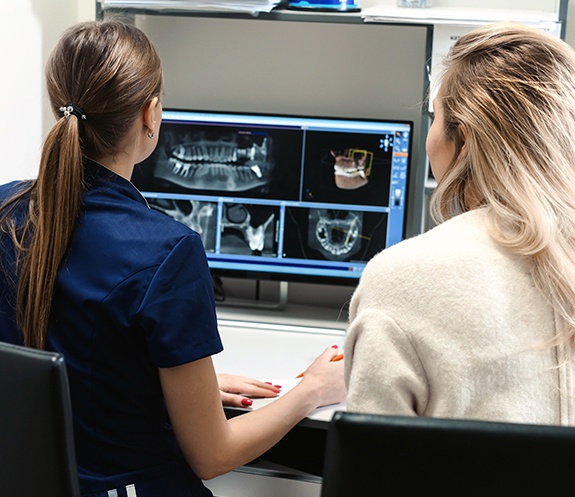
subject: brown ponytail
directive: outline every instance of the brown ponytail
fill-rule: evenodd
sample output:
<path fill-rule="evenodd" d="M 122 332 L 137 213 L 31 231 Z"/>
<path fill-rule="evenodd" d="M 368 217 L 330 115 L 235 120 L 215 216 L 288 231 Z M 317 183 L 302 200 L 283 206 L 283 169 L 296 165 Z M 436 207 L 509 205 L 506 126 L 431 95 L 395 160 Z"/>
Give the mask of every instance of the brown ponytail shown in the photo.
<path fill-rule="evenodd" d="M 150 99 L 161 94 L 163 85 L 161 66 L 158 55 L 146 35 L 136 27 L 116 20 L 81 23 L 66 31 L 49 58 L 46 69 L 47 88 L 53 111 L 58 120 L 44 141 L 38 176 L 26 189 L 15 196 L 0 208 L 0 224 L 3 231 L 11 231 L 18 255 L 17 321 L 23 333 L 25 345 L 41 349 L 45 348 L 47 331 L 57 273 L 68 249 L 81 208 L 81 201 L 84 190 L 84 158 L 97 159 L 116 153 L 139 113 Z M 24 226 L 16 227 L 10 217 L 11 208 L 26 194 L 30 195 L 29 214 Z M 75 113 L 65 115 L 59 108 L 72 103 L 83 111 L 85 120 Z"/>
<path fill-rule="evenodd" d="M 46 138 L 41 158 L 38 177 L 30 205 L 30 220 L 34 226 L 34 232 L 20 271 L 20 280 L 17 297 L 18 320 L 24 332 L 25 344 L 32 347 L 43 349 L 45 345 L 45 332 L 48 322 L 55 279 L 58 269 L 67 249 L 80 208 L 83 185 L 83 168 L 77 116 L 70 116 L 59 121 Z"/>

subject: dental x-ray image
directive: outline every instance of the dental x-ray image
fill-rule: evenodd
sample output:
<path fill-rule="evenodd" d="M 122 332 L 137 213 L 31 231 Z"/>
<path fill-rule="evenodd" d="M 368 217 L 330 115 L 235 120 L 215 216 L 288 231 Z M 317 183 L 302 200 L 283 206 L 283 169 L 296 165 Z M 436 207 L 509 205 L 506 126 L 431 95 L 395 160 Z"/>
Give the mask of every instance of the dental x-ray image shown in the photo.
<path fill-rule="evenodd" d="M 309 230 L 308 234 L 309 246 L 314 249 L 318 250 L 324 255 L 326 259 L 335 260 L 348 260 L 359 250 L 361 245 L 362 213 L 358 212 L 343 211 L 338 209 L 310 209 L 309 216 Z"/>
<path fill-rule="evenodd" d="M 306 145 L 303 198 L 308 201 L 381 206 L 387 206 L 389 202 L 390 173 L 391 172 L 393 135 L 360 135 L 325 132 L 308 132 Z"/>
<path fill-rule="evenodd" d="M 166 160 L 159 162 L 154 171 L 155 176 L 187 188 L 198 188 L 204 190 L 223 190 L 229 192 L 239 192 L 259 188 L 269 183 L 274 166 L 271 155 L 272 139 L 266 134 L 214 132 L 210 135 L 203 131 L 187 132 L 179 136 L 169 135 L 172 143 L 164 145 Z"/>
<path fill-rule="evenodd" d="M 159 198 L 152 198 L 147 200 L 150 207 L 161 212 L 184 224 L 195 231 L 200 235 L 206 251 L 212 253 L 215 251 L 216 240 L 217 212 L 217 204 L 213 202 L 209 202 L 190 200 L 169 199 Z"/>
<path fill-rule="evenodd" d="M 201 236 L 212 273 L 218 276 L 304 281 L 355 283 L 368 260 L 381 250 L 403 239 L 407 212 L 412 122 L 328 117 L 298 116 L 193 110 L 164 109 L 157 147 L 148 159 L 137 165 L 131 179 L 151 207 L 187 225 Z"/>
<path fill-rule="evenodd" d="M 159 143 L 151 157 L 142 163 L 134 173 L 140 190 L 148 185 L 155 190 L 185 194 L 198 192 L 247 198 L 284 198 L 291 201 L 298 198 L 300 182 L 300 169 L 302 141 L 301 134 L 293 130 L 263 129 L 255 127 L 200 124 L 178 124 L 164 123 L 161 128 Z"/>
<path fill-rule="evenodd" d="M 275 206 L 246 204 L 224 203 L 224 210 L 221 222 L 221 240 L 220 253 L 226 254 L 277 256 L 277 224 L 279 216 L 279 207 Z"/>
<path fill-rule="evenodd" d="M 379 212 L 365 212 L 340 209 L 311 209 L 287 207 L 286 215 L 283 257 L 323 260 L 344 261 L 365 261 L 386 247 L 386 233 L 384 227 L 387 221 L 387 214 Z"/>

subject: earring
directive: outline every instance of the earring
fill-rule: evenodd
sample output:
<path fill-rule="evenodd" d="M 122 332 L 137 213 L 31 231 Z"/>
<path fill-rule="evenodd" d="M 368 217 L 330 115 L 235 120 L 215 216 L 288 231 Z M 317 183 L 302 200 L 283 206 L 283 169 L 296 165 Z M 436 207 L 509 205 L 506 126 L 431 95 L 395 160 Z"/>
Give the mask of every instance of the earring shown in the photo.
<path fill-rule="evenodd" d="M 151 139 L 154 138 L 154 133 L 152 132 L 148 132 L 147 136 Z"/>

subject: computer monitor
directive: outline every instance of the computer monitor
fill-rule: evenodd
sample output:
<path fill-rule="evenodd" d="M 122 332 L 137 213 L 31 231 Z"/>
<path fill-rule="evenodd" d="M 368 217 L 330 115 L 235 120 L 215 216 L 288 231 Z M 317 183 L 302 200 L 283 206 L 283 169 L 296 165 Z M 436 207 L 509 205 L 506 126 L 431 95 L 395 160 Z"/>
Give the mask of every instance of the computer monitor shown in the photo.
<path fill-rule="evenodd" d="M 399 120 L 378 120 L 219 112 L 164 109 L 158 146 L 151 156 L 135 168 L 132 180 L 152 207 L 187 225 L 199 233 L 204 244 L 209 265 L 214 275 L 292 281 L 356 285 L 366 264 L 376 253 L 402 240 L 405 233 L 413 123 Z"/>

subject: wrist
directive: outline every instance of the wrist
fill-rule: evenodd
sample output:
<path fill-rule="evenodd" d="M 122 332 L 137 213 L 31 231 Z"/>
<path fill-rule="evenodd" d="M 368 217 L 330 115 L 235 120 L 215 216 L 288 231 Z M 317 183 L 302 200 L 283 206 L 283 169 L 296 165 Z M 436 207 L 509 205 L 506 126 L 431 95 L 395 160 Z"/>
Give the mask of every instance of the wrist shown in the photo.
<path fill-rule="evenodd" d="M 305 415 L 306 415 L 322 405 L 322 394 L 324 386 L 312 376 L 310 375 L 304 377 L 292 391 L 300 396 L 300 402 L 302 406 L 306 406 L 307 411 Z"/>

